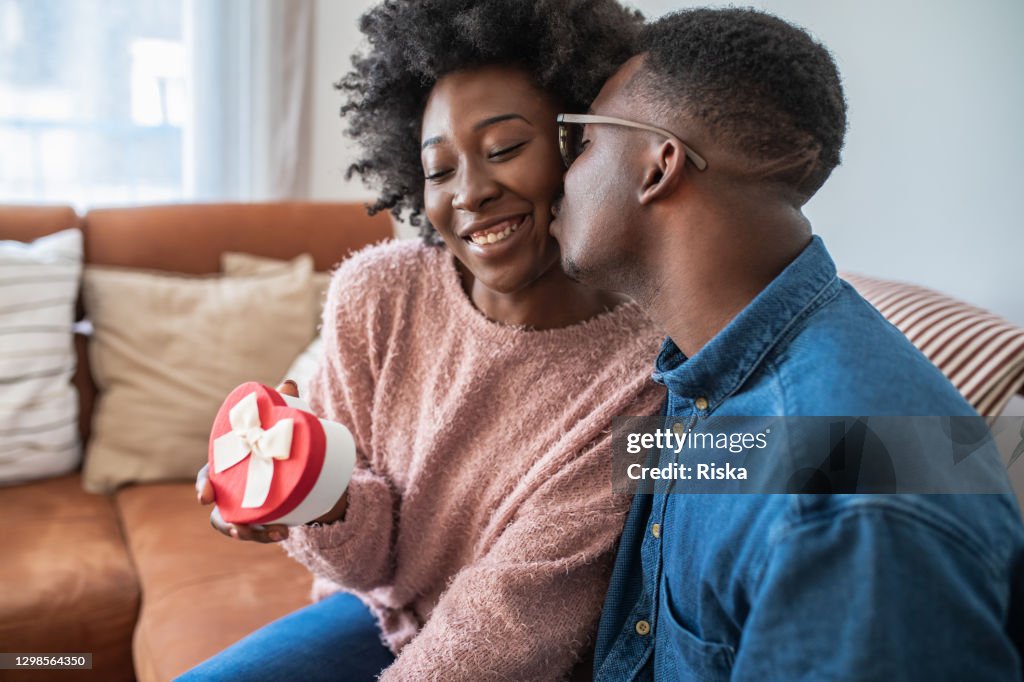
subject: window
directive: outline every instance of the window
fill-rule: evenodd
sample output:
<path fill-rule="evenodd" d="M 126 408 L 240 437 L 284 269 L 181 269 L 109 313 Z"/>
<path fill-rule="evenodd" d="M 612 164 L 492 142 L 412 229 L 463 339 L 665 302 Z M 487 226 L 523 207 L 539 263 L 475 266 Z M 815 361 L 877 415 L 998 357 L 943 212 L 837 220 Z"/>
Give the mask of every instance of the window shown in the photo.
<path fill-rule="evenodd" d="M 140 0 L 97 3 L 93 0 L 0 0 L 0 200 L 24 202 L 62 202 L 78 206 L 175 200 L 184 198 L 183 154 L 190 109 L 187 75 L 188 56 L 184 39 L 184 9 L 182 0 Z"/>
<path fill-rule="evenodd" d="M 307 196 L 314 5 L 307 0 L 0 0 L 0 202 L 33 203 L 69 203 L 82 210 L 99 205 L 152 203 L 185 200 L 258 200 Z"/>

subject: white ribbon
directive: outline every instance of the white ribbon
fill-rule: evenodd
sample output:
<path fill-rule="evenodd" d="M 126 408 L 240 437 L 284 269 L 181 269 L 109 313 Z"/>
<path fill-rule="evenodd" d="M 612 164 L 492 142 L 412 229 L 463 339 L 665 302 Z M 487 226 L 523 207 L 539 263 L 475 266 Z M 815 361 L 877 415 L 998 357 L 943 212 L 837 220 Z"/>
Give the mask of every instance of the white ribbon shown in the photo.
<path fill-rule="evenodd" d="M 289 457 L 293 432 L 293 418 L 282 419 L 269 429 L 265 430 L 261 427 L 256 392 L 244 396 L 230 411 L 229 419 L 232 430 L 214 440 L 214 472 L 219 473 L 237 464 L 250 455 L 242 508 L 255 508 L 261 506 L 268 497 L 274 470 L 274 459 L 283 460 Z"/>

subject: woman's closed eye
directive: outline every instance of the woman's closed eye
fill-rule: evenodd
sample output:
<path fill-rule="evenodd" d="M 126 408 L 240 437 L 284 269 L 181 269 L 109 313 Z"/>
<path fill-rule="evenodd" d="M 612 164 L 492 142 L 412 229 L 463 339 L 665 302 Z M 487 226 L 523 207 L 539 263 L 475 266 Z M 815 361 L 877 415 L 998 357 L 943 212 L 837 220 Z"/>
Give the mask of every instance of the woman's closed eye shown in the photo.
<path fill-rule="evenodd" d="M 451 172 L 449 169 L 430 171 L 425 175 L 425 180 L 433 182 L 437 182 L 441 180 Z"/>
<path fill-rule="evenodd" d="M 488 154 L 488 158 L 493 159 L 502 159 L 510 156 L 524 147 L 530 141 L 528 140 L 523 142 L 507 146 L 497 148 Z"/>
<path fill-rule="evenodd" d="M 522 142 L 506 146 L 500 146 L 488 152 L 487 157 L 490 160 L 499 162 L 511 158 L 531 141 L 527 140 Z M 426 181 L 437 183 L 443 181 L 453 171 L 450 169 L 437 169 L 427 171 L 424 177 Z"/>

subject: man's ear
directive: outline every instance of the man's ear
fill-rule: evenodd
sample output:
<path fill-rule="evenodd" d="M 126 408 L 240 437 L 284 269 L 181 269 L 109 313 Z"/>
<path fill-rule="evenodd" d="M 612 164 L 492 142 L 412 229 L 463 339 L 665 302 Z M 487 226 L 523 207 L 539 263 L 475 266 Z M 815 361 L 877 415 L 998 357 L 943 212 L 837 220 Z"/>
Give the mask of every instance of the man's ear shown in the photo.
<path fill-rule="evenodd" d="M 642 206 L 664 198 L 671 194 L 677 187 L 681 181 L 686 158 L 683 148 L 674 140 L 666 139 L 659 145 L 653 148 L 647 160 L 639 197 Z"/>

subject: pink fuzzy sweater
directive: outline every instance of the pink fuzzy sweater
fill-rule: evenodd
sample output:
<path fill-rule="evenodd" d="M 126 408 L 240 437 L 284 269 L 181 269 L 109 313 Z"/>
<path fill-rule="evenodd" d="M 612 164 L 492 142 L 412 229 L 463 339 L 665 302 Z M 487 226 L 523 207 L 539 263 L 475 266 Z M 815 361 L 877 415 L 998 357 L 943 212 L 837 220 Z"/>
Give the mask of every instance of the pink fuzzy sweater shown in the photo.
<path fill-rule="evenodd" d="M 399 655 L 382 680 L 557 680 L 565 677 L 594 634 L 629 500 L 611 493 L 610 427 L 613 416 L 657 413 L 665 393 L 649 377 L 661 338 L 636 304 L 624 304 L 589 321 L 560 329 L 539 331 L 495 323 L 478 311 L 464 291 L 450 252 L 415 242 L 394 242 L 365 249 L 342 264 L 331 280 L 324 316 L 325 361 L 310 384 L 308 401 L 315 414 L 347 425 L 355 436 L 359 461 L 351 483 L 345 520 L 334 524 L 293 528 L 284 548 L 315 575 L 315 598 L 340 588 L 357 594 L 378 617 L 384 640 Z"/>

